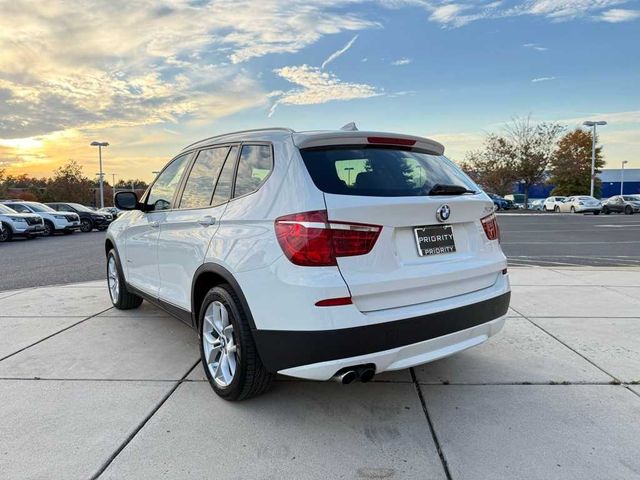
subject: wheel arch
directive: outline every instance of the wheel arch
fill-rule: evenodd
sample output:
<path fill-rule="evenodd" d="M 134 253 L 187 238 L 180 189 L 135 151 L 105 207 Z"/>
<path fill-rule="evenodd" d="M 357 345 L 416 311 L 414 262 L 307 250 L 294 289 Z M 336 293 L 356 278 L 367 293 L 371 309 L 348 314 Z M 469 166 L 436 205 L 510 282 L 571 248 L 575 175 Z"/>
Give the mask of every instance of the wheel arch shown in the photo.
<path fill-rule="evenodd" d="M 201 304 L 208 291 L 215 286 L 222 284 L 228 284 L 234 291 L 238 297 L 246 314 L 252 331 L 256 329 L 255 323 L 250 309 L 248 303 L 240 286 L 230 271 L 218 264 L 212 263 L 205 263 L 196 270 L 192 283 L 191 292 L 191 309 L 192 323 L 199 334 L 199 321 Z"/>

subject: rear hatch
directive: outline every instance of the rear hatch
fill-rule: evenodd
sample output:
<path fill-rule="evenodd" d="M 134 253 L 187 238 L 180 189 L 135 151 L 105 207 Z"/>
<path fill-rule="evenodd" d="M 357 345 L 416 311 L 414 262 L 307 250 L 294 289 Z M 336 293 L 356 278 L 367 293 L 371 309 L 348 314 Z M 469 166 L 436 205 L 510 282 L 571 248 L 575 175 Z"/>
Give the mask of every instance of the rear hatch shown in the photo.
<path fill-rule="evenodd" d="M 493 203 L 478 188 L 432 145 L 396 144 L 395 137 L 368 137 L 364 134 L 365 141 L 355 145 L 316 145 L 301 149 L 301 155 L 316 186 L 323 191 L 329 221 L 383 226 L 372 250 L 366 255 L 337 257 L 338 267 L 351 293 L 354 304 L 363 312 L 368 312 L 419 304 L 452 297 L 487 288 L 495 283 L 504 265 L 504 258 L 497 241 L 488 239 L 480 220 L 492 215 Z"/>

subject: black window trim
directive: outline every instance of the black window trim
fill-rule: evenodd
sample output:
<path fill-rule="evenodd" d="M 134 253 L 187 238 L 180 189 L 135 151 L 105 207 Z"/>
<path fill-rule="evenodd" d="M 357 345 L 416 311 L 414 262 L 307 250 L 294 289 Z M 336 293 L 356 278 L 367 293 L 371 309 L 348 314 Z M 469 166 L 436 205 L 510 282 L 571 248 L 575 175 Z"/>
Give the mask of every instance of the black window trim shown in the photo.
<path fill-rule="evenodd" d="M 229 157 L 233 144 L 222 144 L 220 145 L 214 145 L 198 149 L 195 153 L 187 166 L 189 170 L 184 172 L 184 178 L 181 180 L 177 197 L 178 201 L 176 204 L 178 207 L 171 210 L 181 210 L 179 211 L 197 210 L 212 207 L 212 201 L 220 175 Z M 226 148 L 227 152 L 220 171 L 216 179 L 208 205 L 188 208 L 181 208 L 181 203 L 183 199 L 184 190 L 186 187 L 188 179 L 200 153 L 207 150 L 212 150 L 218 148 Z"/>
<path fill-rule="evenodd" d="M 264 186 L 272 174 L 275 168 L 275 157 L 273 143 L 268 141 L 243 141 L 239 150 L 234 171 L 233 180 L 233 184 L 230 201 L 238 199 L 244 198 L 257 192 Z M 235 195 L 235 190 L 239 163 L 242 153 L 242 148 L 245 146 L 269 146 L 271 155 L 272 165 L 271 169 L 259 187 L 252 191 L 237 197 Z"/>
<path fill-rule="evenodd" d="M 197 147 L 190 150 L 180 152 L 169 161 L 156 176 L 145 192 L 141 197 L 140 202 L 143 206 L 143 212 L 148 213 L 154 212 L 154 210 L 145 210 L 146 203 L 151 191 L 157 180 L 168 167 L 177 159 L 185 155 L 191 156 L 188 160 L 177 188 L 172 199 L 172 205 L 176 205 L 178 200 L 181 201 L 184 188 L 188 177 L 200 151 L 214 148 L 225 147 L 229 147 L 229 151 L 222 168 L 226 165 L 226 162 L 230 160 L 229 155 L 233 146 L 238 146 L 238 150 L 236 155 L 232 179 L 232 186 L 229 199 L 222 203 L 214 205 L 212 203 L 215 192 L 220 175 L 219 174 L 209 206 L 191 208 L 187 209 L 175 208 L 161 210 L 162 212 L 183 211 L 194 210 L 217 207 L 238 199 L 244 198 L 257 192 L 263 187 L 272 174 L 275 168 L 275 156 L 273 142 L 269 141 L 248 140 L 244 141 L 226 142 L 218 144 L 211 144 Z M 269 146 L 271 151 L 272 167 L 262 183 L 257 189 L 241 196 L 235 197 L 235 187 L 239 161 L 242 151 L 243 145 L 252 146 Z"/>
<path fill-rule="evenodd" d="M 194 157 L 193 155 L 195 150 L 193 150 L 186 152 L 181 152 L 170 160 L 160 171 L 144 193 L 140 201 L 143 212 L 148 213 L 156 212 L 156 210 L 148 210 L 146 207 L 147 201 L 151 191 L 158 179 L 169 166 L 171 166 L 179 157 L 187 156 L 187 163 L 183 172 L 177 188 L 171 200 L 171 205 L 175 205 L 178 193 L 181 194 L 183 185 L 185 178 L 185 172 L 190 166 Z M 164 212 L 175 210 L 174 208 L 170 209 L 160 210 Z"/>

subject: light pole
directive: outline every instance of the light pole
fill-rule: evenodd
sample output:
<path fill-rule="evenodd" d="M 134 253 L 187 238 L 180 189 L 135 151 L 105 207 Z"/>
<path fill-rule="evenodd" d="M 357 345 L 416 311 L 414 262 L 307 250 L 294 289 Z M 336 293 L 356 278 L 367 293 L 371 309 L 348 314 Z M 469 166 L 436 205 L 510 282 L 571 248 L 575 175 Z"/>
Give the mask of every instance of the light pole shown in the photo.
<path fill-rule="evenodd" d="M 590 192 L 590 196 L 593 197 L 594 195 L 594 188 L 595 166 L 596 140 L 596 125 L 605 125 L 608 123 L 605 121 L 586 121 L 582 123 L 585 126 L 592 127 L 592 154 L 591 173 Z"/>
<path fill-rule="evenodd" d="M 104 198 L 103 177 L 102 160 L 101 151 L 102 147 L 110 146 L 108 142 L 101 142 L 93 141 L 89 146 L 97 146 L 99 150 L 99 161 L 100 173 L 99 171 L 100 179 L 100 204 L 101 208 L 104 208 Z"/>
<path fill-rule="evenodd" d="M 112 201 L 112 205 L 115 206 L 115 197 L 116 189 L 115 185 L 116 185 L 115 181 L 115 177 L 119 174 L 115 173 L 111 173 L 112 177 L 112 197 L 113 195 Z"/>
<path fill-rule="evenodd" d="M 624 185 L 624 172 L 625 164 L 629 163 L 627 162 L 629 161 L 626 160 L 622 161 L 621 180 L 621 185 L 620 194 L 621 196 L 625 193 L 623 193 Z"/>
<path fill-rule="evenodd" d="M 355 170 L 354 169 L 354 167 L 345 167 L 346 172 L 347 170 L 348 176 L 348 180 L 347 184 L 350 185 L 351 185 L 350 179 L 351 175 L 351 171 Z"/>

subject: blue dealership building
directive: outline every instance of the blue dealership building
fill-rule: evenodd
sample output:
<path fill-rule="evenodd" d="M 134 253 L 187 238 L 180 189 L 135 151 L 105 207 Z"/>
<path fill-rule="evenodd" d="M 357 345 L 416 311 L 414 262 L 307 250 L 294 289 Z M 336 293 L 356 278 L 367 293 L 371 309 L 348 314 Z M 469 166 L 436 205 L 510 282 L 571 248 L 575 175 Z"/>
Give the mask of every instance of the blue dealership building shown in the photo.
<path fill-rule="evenodd" d="M 601 181 L 601 198 L 608 198 L 621 193 L 621 184 L 623 177 L 622 169 L 603 169 L 597 176 Z M 640 168 L 624 168 L 624 194 L 640 194 Z M 544 183 L 531 186 L 529 192 L 529 199 L 544 198 L 549 196 L 555 185 Z M 523 185 L 519 184 L 515 184 L 515 193 L 524 193 Z M 588 192 L 582 192 L 582 194 L 588 194 Z"/>

